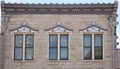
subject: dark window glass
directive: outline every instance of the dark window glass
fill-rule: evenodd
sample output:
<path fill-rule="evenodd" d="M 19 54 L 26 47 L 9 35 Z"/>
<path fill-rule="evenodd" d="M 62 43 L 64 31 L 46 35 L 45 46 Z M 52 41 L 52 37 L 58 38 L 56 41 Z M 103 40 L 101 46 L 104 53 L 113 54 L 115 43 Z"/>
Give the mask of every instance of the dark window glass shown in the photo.
<path fill-rule="evenodd" d="M 94 39 L 95 46 L 102 46 L 102 35 L 100 34 L 95 34 Z"/>
<path fill-rule="evenodd" d="M 52 60 L 57 60 L 57 58 L 58 54 L 57 56 L 58 50 L 57 51 L 58 47 L 58 36 L 53 34 L 54 35 L 49 35 L 49 59 Z"/>
<path fill-rule="evenodd" d="M 68 35 L 61 35 L 60 38 L 60 46 L 63 47 L 67 47 L 68 45 Z"/>
<path fill-rule="evenodd" d="M 33 48 L 26 48 L 26 56 L 25 54 L 26 58 L 24 59 L 28 60 L 32 60 L 34 57 L 34 52 Z"/>
<path fill-rule="evenodd" d="M 66 48 L 61 48 L 60 51 L 60 59 L 63 60 L 68 60 L 68 49 Z"/>
<path fill-rule="evenodd" d="M 26 37 L 26 46 L 29 47 L 33 47 L 34 45 L 34 36 L 31 34 L 27 34 Z"/>
<path fill-rule="evenodd" d="M 14 59 L 17 60 L 22 60 L 23 56 L 23 54 L 22 50 L 23 52 L 22 48 L 15 48 L 15 55 L 14 53 L 15 57 Z"/>
<path fill-rule="evenodd" d="M 84 59 L 88 60 L 91 59 L 92 59 L 92 49 L 90 48 L 84 48 Z"/>
<path fill-rule="evenodd" d="M 50 48 L 49 55 L 49 59 L 52 60 L 57 60 L 57 48 Z"/>
<path fill-rule="evenodd" d="M 25 37 L 25 59 L 28 60 L 33 60 L 34 56 L 34 35 L 30 34 L 27 34 Z"/>
<path fill-rule="evenodd" d="M 57 41 L 58 43 L 57 39 L 57 35 L 50 35 L 49 39 L 50 37 L 50 47 L 56 47 L 57 45 Z"/>
<path fill-rule="evenodd" d="M 22 60 L 23 56 L 23 35 L 20 35 L 16 34 L 14 40 L 14 44 L 15 42 L 14 47 L 14 59 L 17 60 Z"/>
<path fill-rule="evenodd" d="M 61 34 L 60 37 L 60 59 L 63 60 L 68 60 L 68 35 L 66 34 Z"/>
<path fill-rule="evenodd" d="M 91 60 L 92 58 L 92 35 L 90 34 L 84 34 L 83 39 L 84 52 L 83 55 L 84 53 L 84 59 L 87 60 Z"/>
<path fill-rule="evenodd" d="M 23 35 L 15 35 L 15 47 L 23 47 Z"/>
<path fill-rule="evenodd" d="M 94 37 L 94 51 L 95 59 L 102 59 L 103 55 L 102 56 L 103 51 L 102 53 L 102 47 L 103 43 L 102 45 L 103 39 L 102 38 L 102 34 L 95 34 Z"/>
<path fill-rule="evenodd" d="M 92 35 L 90 34 L 86 34 L 85 33 L 83 42 L 84 46 L 92 46 Z"/>

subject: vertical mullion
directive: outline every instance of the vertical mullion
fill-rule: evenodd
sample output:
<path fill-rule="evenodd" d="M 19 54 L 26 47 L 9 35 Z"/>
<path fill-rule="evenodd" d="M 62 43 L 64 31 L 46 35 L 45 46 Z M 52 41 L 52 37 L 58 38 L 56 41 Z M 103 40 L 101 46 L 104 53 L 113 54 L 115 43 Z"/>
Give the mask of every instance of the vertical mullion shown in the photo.
<path fill-rule="evenodd" d="M 26 36 L 27 35 L 23 34 L 23 60 L 25 60 L 25 54 L 26 56 L 25 51 L 25 40 Z"/>
<path fill-rule="evenodd" d="M 94 34 L 92 34 L 92 60 L 96 59 L 95 58 L 94 53 Z"/>
<path fill-rule="evenodd" d="M 58 43 L 57 50 L 58 48 L 58 53 L 57 51 L 58 55 L 57 53 L 58 59 L 59 61 L 60 59 L 60 34 L 58 34 L 58 40 L 57 38 Z"/>

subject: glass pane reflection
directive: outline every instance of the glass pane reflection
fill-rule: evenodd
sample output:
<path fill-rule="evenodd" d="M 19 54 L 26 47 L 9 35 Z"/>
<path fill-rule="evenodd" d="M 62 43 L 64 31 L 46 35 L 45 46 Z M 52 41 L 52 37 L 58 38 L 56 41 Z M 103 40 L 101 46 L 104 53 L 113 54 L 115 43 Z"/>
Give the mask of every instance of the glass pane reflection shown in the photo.
<path fill-rule="evenodd" d="M 83 40 L 84 46 L 91 46 L 92 44 L 92 35 L 90 34 L 85 34 L 84 37 L 84 42 Z"/>
<path fill-rule="evenodd" d="M 102 35 L 101 34 L 97 34 L 94 36 L 95 46 L 102 46 Z"/>
<path fill-rule="evenodd" d="M 84 48 L 84 59 L 92 59 L 92 52 L 91 48 Z"/>

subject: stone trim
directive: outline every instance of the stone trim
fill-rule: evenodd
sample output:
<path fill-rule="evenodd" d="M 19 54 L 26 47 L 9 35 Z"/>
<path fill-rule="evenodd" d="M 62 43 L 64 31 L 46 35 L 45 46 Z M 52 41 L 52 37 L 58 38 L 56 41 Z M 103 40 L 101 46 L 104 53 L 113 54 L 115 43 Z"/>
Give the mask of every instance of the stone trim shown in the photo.
<path fill-rule="evenodd" d="M 26 24 L 23 24 L 21 25 L 16 28 L 10 30 L 10 31 L 14 31 L 24 27 L 34 31 L 40 31 L 36 29 L 34 29 Z"/>
<path fill-rule="evenodd" d="M 112 4 L 110 3 L 107 4 L 103 3 L 99 4 L 101 3 L 93 4 L 95 3 L 87 4 L 80 4 L 82 3 L 78 4 L 51 4 L 53 3 L 48 4 L 44 3 L 46 4 L 39 4 L 41 3 L 37 4 L 32 3 L 34 4 L 25 4 L 19 3 L 21 4 L 13 3 L 6 3 L 3 1 L 2 3 L 1 1 L 1 5 L 2 13 L 5 14 L 112 14 L 117 12 L 118 2 L 116 1 L 113 3 Z"/>
<path fill-rule="evenodd" d="M 91 31 L 94 30 L 93 31 L 97 30 L 96 31 L 104 30 L 102 31 L 107 31 L 107 29 L 104 29 L 99 26 L 97 26 L 95 22 L 91 22 L 93 23 L 85 28 L 78 30 L 81 31 L 85 31 L 83 30 Z M 92 29 L 90 29 L 91 27 Z"/>
<path fill-rule="evenodd" d="M 57 24 L 52 27 L 48 28 L 47 28 L 43 31 L 49 31 L 54 29 L 58 27 L 62 28 L 69 31 L 73 31 L 74 30 L 63 25 L 59 22 Z"/>

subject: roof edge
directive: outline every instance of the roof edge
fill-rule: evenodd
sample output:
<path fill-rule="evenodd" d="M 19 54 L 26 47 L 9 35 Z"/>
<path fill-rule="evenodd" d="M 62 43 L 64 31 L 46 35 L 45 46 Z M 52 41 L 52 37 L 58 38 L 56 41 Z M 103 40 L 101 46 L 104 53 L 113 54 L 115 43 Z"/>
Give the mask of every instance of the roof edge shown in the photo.
<path fill-rule="evenodd" d="M 6 14 L 115 14 L 117 13 L 118 1 L 116 1 L 113 3 L 89 3 L 81 4 L 83 3 L 75 4 L 77 3 L 71 4 L 63 4 L 65 3 L 60 4 L 56 3 L 56 4 L 51 3 L 49 4 L 46 3 L 42 4 L 41 3 L 37 4 L 31 3 L 33 4 L 25 3 L 27 4 L 19 3 L 5 3 L 3 0 L 1 3 L 1 8 L 3 13 Z"/>

